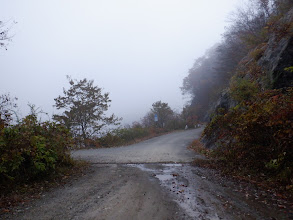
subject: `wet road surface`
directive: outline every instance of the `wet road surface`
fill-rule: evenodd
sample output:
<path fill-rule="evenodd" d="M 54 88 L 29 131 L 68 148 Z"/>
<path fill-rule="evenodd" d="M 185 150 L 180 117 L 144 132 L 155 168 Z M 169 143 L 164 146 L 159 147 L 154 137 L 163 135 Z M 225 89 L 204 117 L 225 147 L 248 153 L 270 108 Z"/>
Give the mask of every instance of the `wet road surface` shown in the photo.
<path fill-rule="evenodd" d="M 242 219 L 291 219 L 291 215 L 267 203 L 266 194 L 259 195 L 256 190 L 254 195 L 247 193 L 243 186 L 233 182 L 221 176 L 214 171 L 193 166 L 189 164 L 193 159 L 202 157 L 187 149 L 189 143 L 200 136 L 202 128 L 198 129 L 176 132 L 148 140 L 131 146 L 90 150 L 80 150 L 72 152 L 73 157 L 89 161 L 92 165 L 84 176 L 69 182 L 63 186 L 45 193 L 41 195 L 41 199 L 36 200 L 30 204 L 17 207 L 14 213 L 5 215 L 2 219 L 81 219 L 104 220 L 162 220 L 193 219 L 208 220 L 229 219 L 233 220 Z"/>

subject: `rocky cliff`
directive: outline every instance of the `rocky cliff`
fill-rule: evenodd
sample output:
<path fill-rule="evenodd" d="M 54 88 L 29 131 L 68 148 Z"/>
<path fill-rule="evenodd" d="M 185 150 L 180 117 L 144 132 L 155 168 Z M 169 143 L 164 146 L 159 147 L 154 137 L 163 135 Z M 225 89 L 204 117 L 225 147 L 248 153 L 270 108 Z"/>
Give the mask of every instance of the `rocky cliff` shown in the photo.
<path fill-rule="evenodd" d="M 264 53 L 257 63 L 263 70 L 266 74 L 271 84 L 272 88 L 292 87 L 293 77 L 293 73 L 285 68 L 293 67 L 293 9 L 292 9 L 281 19 L 273 29 L 273 32 L 270 34 L 266 49 L 265 49 Z"/>
<path fill-rule="evenodd" d="M 293 86 L 293 12 L 293 8 L 291 10 L 270 28 L 267 41 L 259 45 L 246 56 L 242 60 L 239 64 L 237 69 L 238 73 L 234 78 L 242 78 L 257 82 L 261 90 L 288 88 Z M 212 123 L 212 120 L 215 116 L 223 114 L 229 111 L 229 109 L 233 108 L 239 104 L 239 100 L 235 100 L 231 94 L 230 88 L 223 91 L 219 99 L 211 108 L 206 118 Z M 221 128 L 219 126 L 218 129 L 214 129 L 208 138 L 205 134 L 202 138 L 202 141 L 207 148 L 214 148 L 217 146 L 217 142 Z"/>

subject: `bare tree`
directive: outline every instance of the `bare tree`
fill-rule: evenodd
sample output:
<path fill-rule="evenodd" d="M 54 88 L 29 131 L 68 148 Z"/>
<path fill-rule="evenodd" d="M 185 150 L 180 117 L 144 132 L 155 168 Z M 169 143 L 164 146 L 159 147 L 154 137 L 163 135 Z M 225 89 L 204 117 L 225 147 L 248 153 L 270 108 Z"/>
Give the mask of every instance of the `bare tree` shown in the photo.
<path fill-rule="evenodd" d="M 5 21 L 0 21 L 0 48 L 5 48 L 3 49 L 7 50 L 7 46 L 8 42 L 12 40 L 13 35 L 11 35 L 10 31 L 14 24 L 16 24 L 16 22 L 14 21 L 10 22 L 12 21 L 3 22 Z"/>
<path fill-rule="evenodd" d="M 17 102 L 17 98 L 15 97 L 11 97 L 9 93 L 5 94 L 0 95 L 0 124 L 4 125 L 8 125 L 12 120 L 12 115 L 14 114 L 17 107 L 16 100 Z"/>

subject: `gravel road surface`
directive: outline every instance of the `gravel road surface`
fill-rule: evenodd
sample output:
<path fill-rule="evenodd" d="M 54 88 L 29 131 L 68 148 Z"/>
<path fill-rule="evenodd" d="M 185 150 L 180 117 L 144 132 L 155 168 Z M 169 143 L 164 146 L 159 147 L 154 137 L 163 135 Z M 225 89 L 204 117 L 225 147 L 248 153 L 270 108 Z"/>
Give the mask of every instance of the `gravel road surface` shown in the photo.
<path fill-rule="evenodd" d="M 277 199 L 275 205 L 267 202 L 273 198 L 269 193 L 252 190 L 249 185 L 236 184 L 219 175 L 214 171 L 193 166 L 188 163 L 194 158 L 201 157 L 187 149 L 188 144 L 200 135 L 202 128 L 198 129 L 176 132 L 155 138 L 129 146 L 105 149 L 85 150 L 80 150 L 72 152 L 73 157 L 90 161 L 92 165 L 84 176 L 71 181 L 61 187 L 53 189 L 41 195 L 41 198 L 30 203 L 17 207 L 13 213 L 0 216 L 0 219 L 36 219 L 40 220 L 44 219 L 109 220 L 170 220 L 185 219 L 214 220 L 225 219 L 238 220 L 262 219 L 266 220 L 285 219 L 293 219 L 287 208 L 278 210 Z"/>
<path fill-rule="evenodd" d="M 184 131 L 180 131 L 157 137 L 135 144 L 128 146 L 110 148 L 94 149 L 84 150 L 80 150 L 72 152 L 72 157 L 79 159 L 84 159 L 90 161 L 94 163 L 157 163 L 159 162 L 164 163 L 169 162 L 173 163 L 190 162 L 195 158 L 202 157 L 187 149 L 188 144 L 190 144 L 194 139 L 199 137 L 203 129 L 201 128 Z"/>

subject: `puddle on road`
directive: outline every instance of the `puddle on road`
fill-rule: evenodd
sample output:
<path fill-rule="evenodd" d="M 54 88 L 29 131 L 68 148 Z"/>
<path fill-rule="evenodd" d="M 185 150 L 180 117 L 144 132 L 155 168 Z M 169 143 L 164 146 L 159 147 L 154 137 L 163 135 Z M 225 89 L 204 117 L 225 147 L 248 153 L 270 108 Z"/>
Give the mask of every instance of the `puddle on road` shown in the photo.
<path fill-rule="evenodd" d="M 232 189 L 228 191 L 220 186 L 216 187 L 209 179 L 209 174 L 201 171 L 201 169 L 191 166 L 188 164 L 173 164 L 129 164 L 128 166 L 137 168 L 150 174 L 150 180 L 159 181 L 160 185 L 170 194 L 173 199 L 187 216 L 183 219 L 215 220 L 226 219 L 267 219 L 256 209 L 263 207 L 261 204 L 251 203 L 244 200 L 240 201 L 242 195 L 233 195 Z M 264 213 L 266 217 L 271 216 L 271 210 L 267 210 L 266 206 Z"/>
<path fill-rule="evenodd" d="M 202 213 L 206 212 L 198 200 L 198 196 L 193 182 L 192 186 L 191 188 L 189 181 L 193 181 L 191 176 L 194 175 L 191 170 L 189 165 L 185 164 L 128 164 L 129 167 L 135 167 L 147 172 L 151 173 L 151 176 L 155 177 L 160 181 L 160 185 L 169 191 L 174 200 L 185 212 L 189 216 L 193 219 L 204 219 Z M 207 219 L 219 219 L 216 215 Z"/>
<path fill-rule="evenodd" d="M 172 175 L 168 174 L 157 174 L 155 177 L 159 179 L 161 181 L 165 181 L 170 180 L 174 177 Z"/>

